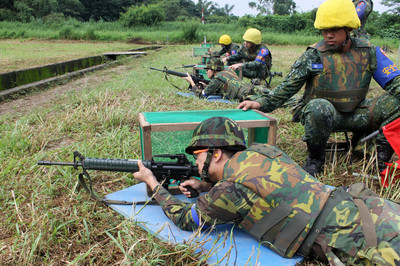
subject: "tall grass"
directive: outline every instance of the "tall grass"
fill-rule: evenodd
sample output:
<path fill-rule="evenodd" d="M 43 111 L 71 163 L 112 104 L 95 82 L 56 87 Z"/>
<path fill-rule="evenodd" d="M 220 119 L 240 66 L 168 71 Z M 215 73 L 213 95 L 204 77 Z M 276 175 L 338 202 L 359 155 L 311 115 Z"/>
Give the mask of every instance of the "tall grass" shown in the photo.
<path fill-rule="evenodd" d="M 243 42 L 242 36 L 246 29 L 237 22 L 232 22 L 228 24 L 202 24 L 193 21 L 179 22 L 164 22 L 157 25 L 148 27 L 140 26 L 128 28 L 123 26 L 118 22 L 79 22 L 73 19 L 62 21 L 42 21 L 40 19 L 30 23 L 11 22 L 3 21 L 0 22 L 0 39 L 17 39 L 15 38 L 41 39 L 93 40 L 104 41 L 120 41 L 139 40 L 156 43 L 200 43 L 206 38 L 207 42 L 218 43 L 219 37 L 223 34 L 229 34 L 234 42 L 239 43 Z M 320 35 L 316 35 L 306 32 L 282 33 L 278 33 L 268 28 L 261 29 L 263 36 L 263 42 L 269 45 L 308 45 L 316 42 L 320 39 Z M 373 43 L 380 46 L 388 46 L 389 48 L 397 50 L 399 42 L 394 39 L 382 39 L 377 37 L 372 39 Z"/>

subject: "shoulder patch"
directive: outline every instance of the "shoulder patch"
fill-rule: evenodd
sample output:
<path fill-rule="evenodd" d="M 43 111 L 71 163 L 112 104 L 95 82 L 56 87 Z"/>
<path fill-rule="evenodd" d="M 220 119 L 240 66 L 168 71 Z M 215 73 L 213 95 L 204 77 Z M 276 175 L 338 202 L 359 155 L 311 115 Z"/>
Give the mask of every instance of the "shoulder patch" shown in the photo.
<path fill-rule="evenodd" d="M 278 148 L 272 145 L 266 144 L 254 143 L 246 150 L 249 151 L 254 151 L 262 154 L 272 159 L 282 155 L 282 151 Z"/>
<path fill-rule="evenodd" d="M 323 69 L 323 64 L 321 63 L 312 63 L 312 69 Z"/>
<path fill-rule="evenodd" d="M 371 47 L 371 44 L 369 40 L 364 39 L 354 38 L 353 40 L 355 41 L 356 47 L 361 48 L 366 48 Z"/>

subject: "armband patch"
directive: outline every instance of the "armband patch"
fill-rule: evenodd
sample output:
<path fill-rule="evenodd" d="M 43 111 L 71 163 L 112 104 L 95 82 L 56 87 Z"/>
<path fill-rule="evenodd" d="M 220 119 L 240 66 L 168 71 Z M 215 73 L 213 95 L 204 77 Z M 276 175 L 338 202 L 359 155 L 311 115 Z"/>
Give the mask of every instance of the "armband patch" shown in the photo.
<path fill-rule="evenodd" d="M 265 64 L 265 59 L 266 61 L 265 57 L 269 54 L 269 50 L 265 48 L 262 48 L 258 54 L 255 60 L 256 61 L 260 62 L 264 64 Z"/>
<path fill-rule="evenodd" d="M 391 81 L 395 77 L 400 75 L 400 70 L 395 65 L 379 47 L 376 47 L 377 67 L 376 71 L 374 72 L 373 77 L 382 88 L 384 88 L 387 82 Z"/>
<path fill-rule="evenodd" d="M 231 55 L 236 55 L 237 53 L 237 51 L 233 49 L 232 51 L 231 49 Z"/>
<path fill-rule="evenodd" d="M 365 15 L 365 11 L 367 6 L 365 2 L 364 1 L 360 1 L 362 2 L 359 2 L 356 8 L 356 11 L 358 16 L 360 20 L 364 19 Z"/>
<path fill-rule="evenodd" d="M 197 213 L 196 208 L 196 204 L 193 204 L 191 208 L 191 210 L 192 218 L 196 225 L 200 227 L 200 220 Z M 203 224 L 202 223 L 202 228 L 205 229 L 209 227 L 207 226 Z"/>

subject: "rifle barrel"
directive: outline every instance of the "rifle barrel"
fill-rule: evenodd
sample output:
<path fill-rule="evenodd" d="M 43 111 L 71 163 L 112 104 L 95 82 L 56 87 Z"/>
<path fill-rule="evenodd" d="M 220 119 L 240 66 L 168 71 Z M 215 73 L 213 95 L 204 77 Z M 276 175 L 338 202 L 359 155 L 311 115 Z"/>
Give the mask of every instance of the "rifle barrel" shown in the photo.
<path fill-rule="evenodd" d="M 38 160 L 38 165 L 53 165 L 70 166 L 74 166 L 77 164 L 72 162 L 56 162 L 52 161 L 40 160 L 39 162 Z M 78 165 L 80 165 L 79 162 Z"/>

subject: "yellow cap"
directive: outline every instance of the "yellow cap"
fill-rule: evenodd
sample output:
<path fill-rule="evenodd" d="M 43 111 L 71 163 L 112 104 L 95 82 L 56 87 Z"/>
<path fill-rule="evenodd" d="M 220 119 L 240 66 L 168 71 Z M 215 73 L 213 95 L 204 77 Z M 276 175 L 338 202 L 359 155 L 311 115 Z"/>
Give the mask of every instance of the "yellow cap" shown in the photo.
<path fill-rule="evenodd" d="M 327 0 L 319 6 L 314 24 L 315 28 L 323 30 L 324 29 L 335 28 L 348 27 L 346 28 L 356 29 L 360 27 L 361 23 L 359 19 L 354 5 L 351 0 Z"/>
<path fill-rule="evenodd" d="M 246 41 L 253 43 L 257 45 L 261 43 L 261 33 L 258 29 L 252 28 L 251 28 L 247 30 L 243 36 L 243 39 Z"/>
<path fill-rule="evenodd" d="M 222 44 L 227 45 L 231 44 L 232 41 L 230 36 L 228 35 L 222 35 L 219 39 L 219 44 Z"/>

